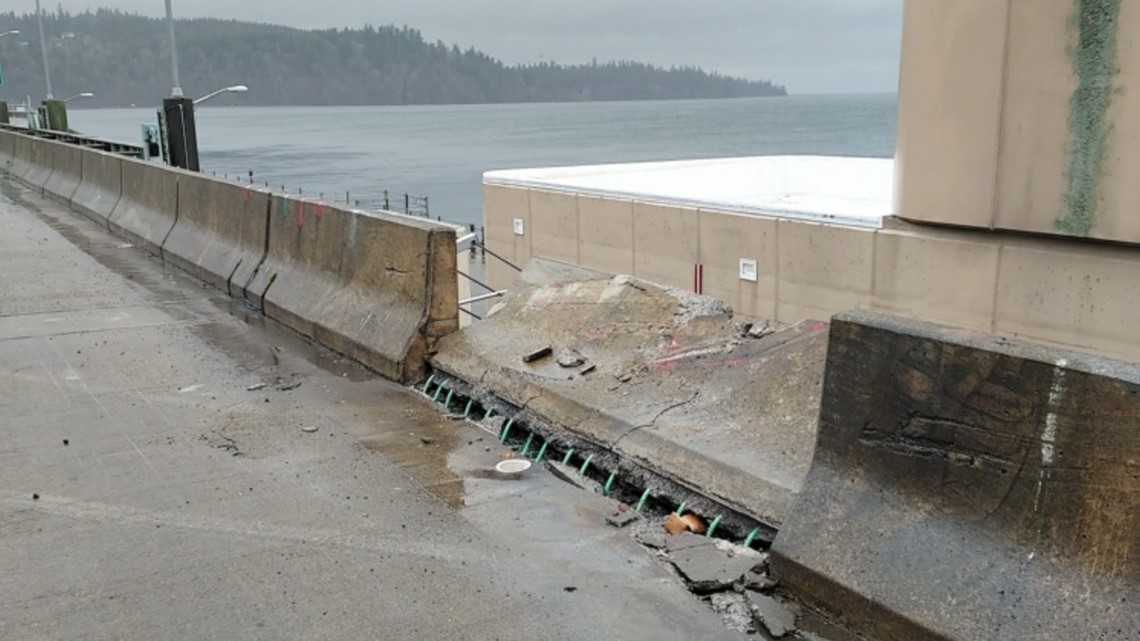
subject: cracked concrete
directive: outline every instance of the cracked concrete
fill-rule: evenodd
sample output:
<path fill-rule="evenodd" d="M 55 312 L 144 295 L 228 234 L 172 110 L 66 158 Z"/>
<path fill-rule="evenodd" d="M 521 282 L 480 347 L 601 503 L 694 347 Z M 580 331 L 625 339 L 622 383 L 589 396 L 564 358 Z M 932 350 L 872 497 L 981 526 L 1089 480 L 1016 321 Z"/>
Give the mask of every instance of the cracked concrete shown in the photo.
<path fill-rule="evenodd" d="M 617 455 L 621 460 L 713 501 L 708 510 L 727 509 L 724 526 L 739 515 L 777 529 L 795 497 L 811 462 L 826 346 L 826 323 L 809 322 L 760 338 L 746 338 L 724 303 L 689 293 L 668 290 L 627 276 L 615 276 L 537 259 L 530 264 L 494 315 L 442 340 L 432 362 L 438 374 L 468 381 L 472 397 L 497 399 L 501 411 L 520 412 L 525 421 Z M 549 345 L 553 351 L 572 350 L 597 369 L 586 377 L 561 367 L 552 357 L 527 364 L 521 360 L 526 345 Z"/>

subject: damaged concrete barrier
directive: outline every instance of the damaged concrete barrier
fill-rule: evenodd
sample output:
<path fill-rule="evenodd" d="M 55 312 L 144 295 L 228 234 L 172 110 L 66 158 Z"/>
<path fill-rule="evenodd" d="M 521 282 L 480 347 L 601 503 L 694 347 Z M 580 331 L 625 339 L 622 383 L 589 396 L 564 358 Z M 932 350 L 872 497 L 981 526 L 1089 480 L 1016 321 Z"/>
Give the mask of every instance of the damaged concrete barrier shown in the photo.
<path fill-rule="evenodd" d="M 348 210 L 325 204 L 273 195 L 270 208 L 269 243 L 266 259 L 247 292 L 251 301 L 261 305 L 267 315 L 306 336 L 360 362 L 384 376 L 401 383 L 422 379 L 427 354 L 437 339 L 458 329 L 458 296 L 455 229 L 423 219 L 395 214 Z"/>
<path fill-rule="evenodd" d="M 809 475 L 773 546 L 775 575 L 787 589 L 879 641 L 1096 639 L 1102 641 L 1140 638 L 1140 366 L 870 313 L 839 314 L 832 322 L 816 452 Z"/>
<path fill-rule="evenodd" d="M 123 157 L 89 149 L 82 149 L 81 154 L 81 180 L 71 199 L 73 209 L 107 227 L 109 218 L 120 200 L 122 185 L 122 169 Z"/>
<path fill-rule="evenodd" d="M 752 529 L 752 519 L 778 529 L 810 466 L 827 334 L 825 323 L 809 323 L 758 339 L 747 337 L 723 302 L 624 276 L 617 276 L 537 258 L 530 262 L 505 299 L 483 320 L 443 340 L 431 362 L 437 370 L 467 383 L 475 399 L 498 399 L 523 411 L 521 421 L 553 435 L 566 435 L 604 449 L 688 492 L 695 492 L 750 519 L 736 521 L 738 528 Z M 558 353 L 573 355 L 559 362 Z"/>
<path fill-rule="evenodd" d="M 270 196 L 268 192 L 222 180 L 201 176 L 181 175 L 178 186 L 178 220 L 162 247 L 164 260 L 234 296 L 241 296 L 266 255 Z"/>
<path fill-rule="evenodd" d="M 152 254 L 161 256 L 162 245 L 175 224 L 177 213 L 177 194 L 180 171 L 170 168 L 124 158 L 121 162 L 122 180 L 121 197 L 108 219 L 108 225 L 114 233 L 125 236 Z"/>
<path fill-rule="evenodd" d="M 83 148 L 73 145 L 43 141 L 38 141 L 42 144 L 49 145 L 48 150 L 52 164 L 52 172 L 42 187 L 46 196 L 54 198 L 70 205 L 73 196 L 81 182 L 82 176 L 82 168 Z"/>

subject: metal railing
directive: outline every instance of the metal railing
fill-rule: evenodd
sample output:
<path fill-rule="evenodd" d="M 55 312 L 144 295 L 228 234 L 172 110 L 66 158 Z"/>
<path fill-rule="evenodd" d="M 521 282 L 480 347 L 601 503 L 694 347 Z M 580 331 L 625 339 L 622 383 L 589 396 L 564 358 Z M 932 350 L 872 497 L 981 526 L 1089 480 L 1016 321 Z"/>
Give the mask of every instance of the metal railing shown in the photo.
<path fill-rule="evenodd" d="M 143 158 L 143 150 L 140 146 L 94 137 L 82 135 L 77 132 L 65 132 L 42 129 L 36 129 L 7 124 L 0 124 L 0 129 L 21 134 L 43 139 L 47 139 L 83 147 L 134 158 Z"/>

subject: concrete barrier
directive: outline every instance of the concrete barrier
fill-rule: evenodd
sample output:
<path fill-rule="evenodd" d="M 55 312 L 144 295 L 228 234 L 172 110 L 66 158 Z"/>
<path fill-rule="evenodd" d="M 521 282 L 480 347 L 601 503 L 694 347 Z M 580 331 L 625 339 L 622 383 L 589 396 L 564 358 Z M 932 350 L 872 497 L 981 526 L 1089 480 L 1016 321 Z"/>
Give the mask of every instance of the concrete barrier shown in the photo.
<path fill-rule="evenodd" d="M 353 211 L 274 195 L 271 203 L 267 259 L 246 292 L 247 298 L 263 307 L 266 315 L 398 382 L 413 382 L 422 377 L 426 355 L 437 339 L 458 329 L 458 310 L 455 229 L 416 218 L 394 214 Z"/>
<path fill-rule="evenodd" d="M 161 248 L 176 221 L 178 181 L 181 173 L 169 168 L 123 158 L 122 162 L 122 196 L 107 221 L 113 232 L 127 237 L 154 255 L 161 255 Z"/>
<path fill-rule="evenodd" d="M 0 130 L 0 173 L 7 174 L 11 166 L 13 160 L 15 139 L 18 135 L 8 131 Z"/>
<path fill-rule="evenodd" d="M 233 295 L 242 295 L 266 256 L 270 196 L 267 192 L 220 180 L 199 176 L 181 175 L 178 186 L 178 220 L 162 247 L 164 260 Z"/>
<path fill-rule="evenodd" d="M 48 141 L 30 138 L 26 151 L 27 163 L 19 177 L 23 182 L 43 193 L 45 184 L 49 181 L 53 172 L 54 154 L 61 145 Z"/>
<path fill-rule="evenodd" d="M 123 157 L 112 154 L 86 149 L 82 151 L 81 181 L 72 197 L 72 206 L 77 211 L 103 225 L 108 225 L 108 219 L 118 204 L 121 197 L 122 185 L 122 171 Z"/>
<path fill-rule="evenodd" d="M 809 476 L 773 547 L 773 569 L 782 586 L 879 641 L 1099 639 L 1140 639 L 1140 404 L 1140 366 L 865 312 L 839 314 L 832 323 L 816 451 Z"/>
<path fill-rule="evenodd" d="M 32 161 L 33 147 L 36 141 L 32 137 L 16 134 L 12 142 L 12 159 L 8 171 L 9 175 L 17 180 L 24 181 L 24 176 L 30 172 L 33 168 Z"/>
<path fill-rule="evenodd" d="M 69 204 L 82 179 L 82 167 L 83 149 L 73 145 L 57 143 L 47 143 L 52 163 L 52 172 L 43 186 L 44 194 Z"/>

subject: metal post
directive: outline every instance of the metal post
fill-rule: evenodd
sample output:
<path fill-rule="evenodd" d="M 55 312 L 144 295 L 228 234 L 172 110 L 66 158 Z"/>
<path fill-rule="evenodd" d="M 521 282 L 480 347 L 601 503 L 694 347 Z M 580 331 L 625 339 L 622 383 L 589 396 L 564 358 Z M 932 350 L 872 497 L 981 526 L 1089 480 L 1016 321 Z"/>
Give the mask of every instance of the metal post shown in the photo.
<path fill-rule="evenodd" d="M 54 100 L 54 96 L 52 87 L 46 42 L 43 25 L 41 4 L 40 0 L 36 0 L 37 16 L 42 53 L 47 94 L 46 99 L 50 101 Z"/>
<path fill-rule="evenodd" d="M 410 198 L 409 194 L 406 193 L 404 198 L 405 202 L 405 208 L 404 213 L 409 215 L 410 211 Z"/>
<path fill-rule="evenodd" d="M 173 82 L 172 97 L 178 98 L 183 97 L 183 92 L 180 81 L 178 58 L 175 34 L 175 30 L 171 0 L 165 0 L 166 15 L 169 28 L 170 38 L 170 51 Z"/>

